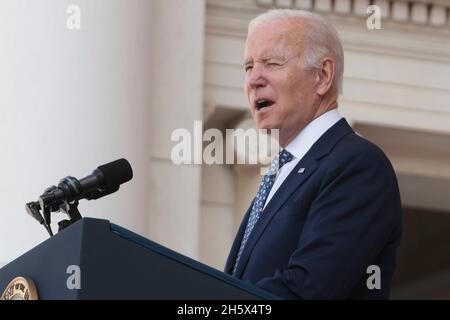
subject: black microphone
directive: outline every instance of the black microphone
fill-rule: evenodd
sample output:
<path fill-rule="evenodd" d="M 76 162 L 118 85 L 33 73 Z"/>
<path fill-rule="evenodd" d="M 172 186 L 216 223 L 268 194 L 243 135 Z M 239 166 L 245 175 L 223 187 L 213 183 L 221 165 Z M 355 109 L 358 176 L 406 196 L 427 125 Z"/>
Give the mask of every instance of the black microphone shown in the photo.
<path fill-rule="evenodd" d="M 69 176 L 61 180 L 57 187 L 53 186 L 47 189 L 39 198 L 39 202 L 41 209 L 53 205 L 57 206 L 63 201 L 71 202 L 77 200 L 84 199 L 91 200 L 100 198 L 119 190 L 120 185 L 132 179 L 133 175 L 132 169 L 129 163 L 126 159 L 121 159 L 102 165 L 95 169 L 92 174 L 85 177 L 79 180 L 73 177 Z"/>

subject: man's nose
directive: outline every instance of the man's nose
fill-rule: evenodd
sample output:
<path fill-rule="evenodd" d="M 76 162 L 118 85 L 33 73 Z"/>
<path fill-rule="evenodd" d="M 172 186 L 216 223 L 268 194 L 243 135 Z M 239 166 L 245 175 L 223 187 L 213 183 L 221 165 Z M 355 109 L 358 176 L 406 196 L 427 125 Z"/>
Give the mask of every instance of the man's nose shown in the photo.
<path fill-rule="evenodd" d="M 247 86 L 252 89 L 257 89 L 266 86 L 267 82 L 267 80 L 264 74 L 263 68 L 254 66 L 250 72 L 247 78 Z"/>

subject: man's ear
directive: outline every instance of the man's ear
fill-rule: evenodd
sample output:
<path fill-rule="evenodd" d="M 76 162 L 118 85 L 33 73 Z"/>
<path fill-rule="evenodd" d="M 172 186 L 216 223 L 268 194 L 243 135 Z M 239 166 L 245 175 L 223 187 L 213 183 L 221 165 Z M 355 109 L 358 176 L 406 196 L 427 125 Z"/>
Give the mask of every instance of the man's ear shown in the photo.
<path fill-rule="evenodd" d="M 318 70 L 318 73 L 316 78 L 316 82 L 317 94 L 321 96 L 325 95 L 330 89 L 334 84 L 335 72 L 335 62 L 330 58 L 325 58 L 322 63 L 322 64 Z"/>

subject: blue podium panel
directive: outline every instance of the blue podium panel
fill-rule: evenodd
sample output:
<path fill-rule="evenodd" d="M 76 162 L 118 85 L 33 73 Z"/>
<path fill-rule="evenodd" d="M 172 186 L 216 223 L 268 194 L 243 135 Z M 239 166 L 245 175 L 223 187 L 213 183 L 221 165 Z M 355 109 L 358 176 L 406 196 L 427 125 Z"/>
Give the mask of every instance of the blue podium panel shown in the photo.
<path fill-rule="evenodd" d="M 266 292 L 164 247 L 105 220 L 85 218 L 77 222 L 18 258 L 0 270 L 0 292 L 4 289 L 13 278 L 20 276 L 29 277 L 35 282 L 40 299 L 208 299 L 276 299 L 278 298 Z M 80 288 L 76 289 L 77 283 L 74 277 L 79 277 Z"/>

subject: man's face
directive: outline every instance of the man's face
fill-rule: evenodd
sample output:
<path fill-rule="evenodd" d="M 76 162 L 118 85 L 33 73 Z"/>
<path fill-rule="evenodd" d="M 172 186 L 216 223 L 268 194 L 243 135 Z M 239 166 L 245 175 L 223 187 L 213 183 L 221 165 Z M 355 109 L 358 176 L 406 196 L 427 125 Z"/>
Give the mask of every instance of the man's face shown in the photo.
<path fill-rule="evenodd" d="M 296 19 L 281 19 L 262 23 L 251 30 L 247 38 L 245 50 L 245 63 L 246 75 L 245 90 L 253 116 L 259 129 L 279 129 L 280 145 L 284 147 L 313 119 L 316 111 L 314 107 L 317 98 L 314 86 L 317 72 L 305 68 L 302 63 L 305 45 L 302 35 L 298 32 L 298 27 L 306 25 L 303 21 Z M 295 26 L 297 31 L 293 32 Z"/>

